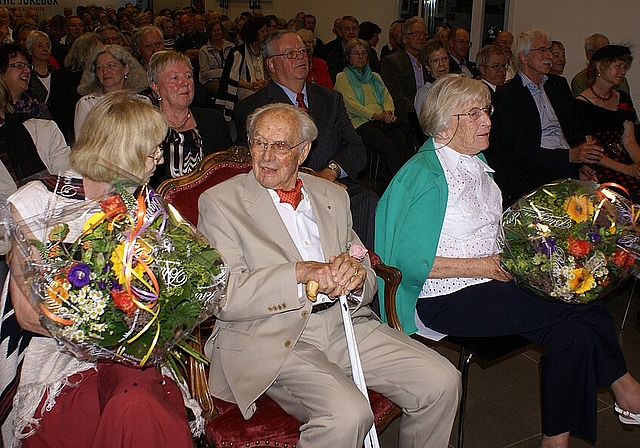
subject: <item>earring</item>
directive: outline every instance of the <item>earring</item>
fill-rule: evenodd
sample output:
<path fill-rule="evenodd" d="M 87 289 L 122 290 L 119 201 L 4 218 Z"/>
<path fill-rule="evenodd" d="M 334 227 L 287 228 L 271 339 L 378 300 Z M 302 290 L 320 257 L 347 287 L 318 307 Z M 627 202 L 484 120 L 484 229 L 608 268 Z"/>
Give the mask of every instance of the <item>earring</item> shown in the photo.
<path fill-rule="evenodd" d="M 128 74 L 125 74 L 124 77 L 125 80 L 129 79 L 128 78 Z"/>

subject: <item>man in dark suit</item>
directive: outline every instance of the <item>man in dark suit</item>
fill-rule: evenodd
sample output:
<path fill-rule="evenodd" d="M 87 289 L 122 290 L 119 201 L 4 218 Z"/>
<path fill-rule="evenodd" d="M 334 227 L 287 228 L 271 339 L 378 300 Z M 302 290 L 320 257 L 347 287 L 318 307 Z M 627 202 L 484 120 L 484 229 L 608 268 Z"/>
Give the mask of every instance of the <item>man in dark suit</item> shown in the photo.
<path fill-rule="evenodd" d="M 77 16 L 73 15 L 65 18 L 65 35 L 61 38 L 59 42 L 52 42 L 52 54 L 58 62 L 61 67 L 64 65 L 64 60 L 74 41 L 84 33 L 85 29 L 83 20 Z"/>
<path fill-rule="evenodd" d="M 403 129 L 409 137 L 422 136 L 414 106 L 414 101 L 417 90 L 425 84 L 426 69 L 419 59 L 419 53 L 426 40 L 426 22 L 421 18 L 416 16 L 409 19 L 404 23 L 402 33 L 403 50 L 399 50 L 381 60 L 381 75 L 386 86 L 393 99 L 396 115 L 403 123 Z M 413 137 L 410 141 L 416 141 Z"/>
<path fill-rule="evenodd" d="M 550 74 L 552 54 L 551 39 L 544 30 L 535 29 L 522 32 L 515 40 L 515 52 L 519 70 L 515 77 L 496 91 L 493 101 L 495 107 L 490 138 L 492 148 L 496 154 L 495 179 L 502 191 L 506 207 L 528 192 L 544 184 L 561 178 L 576 177 L 595 179 L 593 170 L 586 166 L 581 168 L 581 164 L 597 163 L 604 152 L 598 144 L 587 142 L 573 111 L 573 96 L 565 78 Z"/>
<path fill-rule="evenodd" d="M 359 32 L 359 22 L 354 16 L 345 16 L 341 18 L 339 26 L 340 34 L 341 38 L 338 44 L 334 44 L 328 48 L 326 48 L 326 60 L 332 80 L 335 84 L 337 75 L 339 73 L 345 68 L 347 62 L 345 56 L 344 49 L 347 43 L 352 39 L 357 37 Z"/>
<path fill-rule="evenodd" d="M 467 30 L 463 28 L 457 27 L 451 31 L 448 42 L 449 43 L 450 63 L 450 73 L 460 73 L 467 77 L 478 78 L 479 74 L 475 63 L 468 60 L 467 57 L 470 47 L 471 47 L 470 36 Z"/>
<path fill-rule="evenodd" d="M 307 109 L 309 114 L 313 117 L 319 130 L 319 134 L 304 164 L 315 170 L 320 177 L 340 184 L 346 188 L 351 200 L 351 206 L 354 222 L 353 226 L 361 239 L 369 248 L 373 248 L 375 207 L 377 203 L 377 197 L 374 192 L 365 188 L 356 181 L 358 175 L 366 165 L 367 159 L 365 147 L 348 118 L 342 97 L 339 93 L 311 83 L 305 83 L 308 72 L 308 57 L 305 46 L 296 33 L 279 31 L 268 36 L 262 46 L 262 51 L 271 79 L 265 87 L 236 104 L 234 116 L 238 137 L 237 144 L 247 145 L 247 137 L 245 127 L 246 118 L 255 109 L 266 104 L 280 102 L 291 104 Z"/>
<path fill-rule="evenodd" d="M 431 349 L 380 322 L 369 307 L 376 289 L 375 277 L 367 254 L 354 258 L 348 251 L 362 244 L 352 229 L 347 195 L 342 188 L 315 176 L 299 173 L 298 168 L 312 149 L 318 130 L 308 114 L 290 104 L 270 104 L 256 110 L 248 119 L 253 170 L 249 174 L 238 175 L 208 190 L 200 196 L 198 228 L 225 257 L 230 269 L 228 295 L 213 309 L 218 321 L 204 350 L 211 362 L 209 384 L 214 396 L 237 403 L 245 419 L 251 418 L 256 409 L 256 400 L 265 393 L 301 422 L 299 447 L 362 447 L 364 438 L 374 422 L 368 401 L 346 373 L 350 367 L 340 304 L 335 305 L 337 296 L 347 294 L 353 302 L 353 326 L 367 386 L 389 398 L 402 408 L 398 447 L 447 448 L 460 394 L 460 373 L 444 358 Z M 305 295 L 305 284 L 317 284 L 317 295 Z M 294 49 L 304 49 L 302 42 L 294 43 Z"/>

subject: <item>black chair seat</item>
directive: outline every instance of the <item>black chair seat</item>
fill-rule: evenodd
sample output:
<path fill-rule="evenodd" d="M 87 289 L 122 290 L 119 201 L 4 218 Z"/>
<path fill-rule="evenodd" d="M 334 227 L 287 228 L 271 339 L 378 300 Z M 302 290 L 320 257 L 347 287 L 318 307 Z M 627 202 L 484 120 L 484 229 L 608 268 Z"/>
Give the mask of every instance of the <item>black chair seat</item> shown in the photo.
<path fill-rule="evenodd" d="M 531 343 L 530 341 L 518 335 L 505 335 L 507 336 L 485 337 L 466 337 L 446 336 L 444 340 L 460 346 L 472 353 L 486 363 L 487 363 L 506 355 L 516 350 L 518 350 Z"/>

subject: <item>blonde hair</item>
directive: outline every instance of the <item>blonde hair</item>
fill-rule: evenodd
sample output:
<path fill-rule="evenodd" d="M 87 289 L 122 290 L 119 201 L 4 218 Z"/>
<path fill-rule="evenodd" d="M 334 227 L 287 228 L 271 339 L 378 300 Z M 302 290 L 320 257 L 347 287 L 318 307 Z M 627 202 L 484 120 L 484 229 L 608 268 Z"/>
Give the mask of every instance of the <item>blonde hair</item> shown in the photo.
<path fill-rule="evenodd" d="M 76 39 L 75 39 L 69 51 L 64 60 L 64 64 L 67 69 L 72 72 L 80 72 L 84 70 L 85 63 L 93 49 L 97 46 L 103 46 L 102 41 L 99 34 L 94 33 L 85 33 Z"/>
<path fill-rule="evenodd" d="M 89 113 L 78 135 L 70 156 L 73 168 L 83 176 L 97 182 L 111 182 L 119 178 L 132 177 L 137 180 L 145 177 L 147 158 L 166 136 L 168 123 L 159 109 L 131 96 L 129 92 L 121 91 L 106 95 Z"/>
<path fill-rule="evenodd" d="M 188 66 L 193 72 L 193 68 L 190 59 L 183 54 L 175 51 L 163 50 L 153 54 L 149 62 L 149 66 L 147 71 L 147 75 L 149 86 L 152 82 L 157 83 L 159 75 L 164 71 L 169 64 L 181 62 Z"/>

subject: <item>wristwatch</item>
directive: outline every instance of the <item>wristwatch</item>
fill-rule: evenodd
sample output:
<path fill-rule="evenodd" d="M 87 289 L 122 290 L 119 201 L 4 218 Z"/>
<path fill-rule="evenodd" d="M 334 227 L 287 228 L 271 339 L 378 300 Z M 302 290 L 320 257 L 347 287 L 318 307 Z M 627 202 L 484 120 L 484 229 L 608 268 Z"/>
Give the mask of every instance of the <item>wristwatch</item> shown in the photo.
<path fill-rule="evenodd" d="M 328 168 L 332 170 L 336 173 L 336 179 L 338 179 L 340 178 L 342 174 L 342 170 L 341 168 L 335 161 L 331 160 L 328 165 Z"/>

